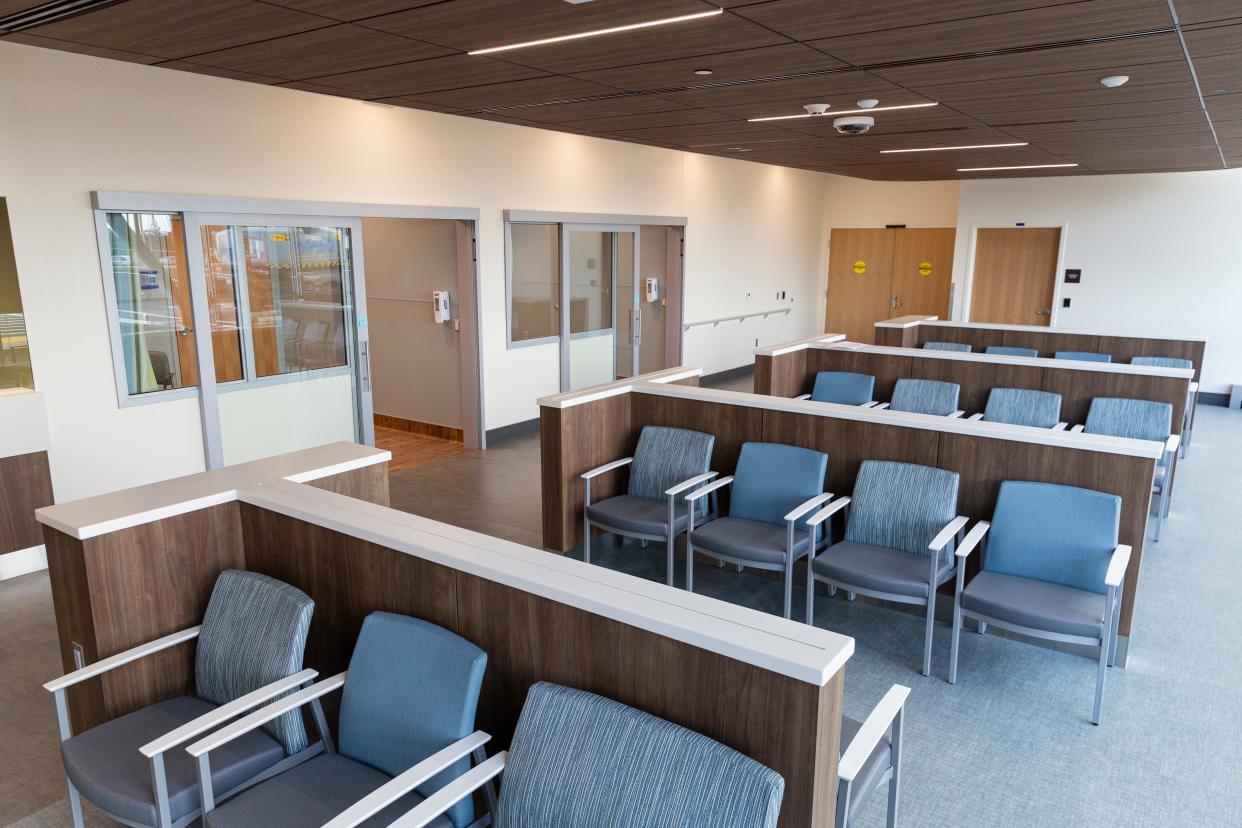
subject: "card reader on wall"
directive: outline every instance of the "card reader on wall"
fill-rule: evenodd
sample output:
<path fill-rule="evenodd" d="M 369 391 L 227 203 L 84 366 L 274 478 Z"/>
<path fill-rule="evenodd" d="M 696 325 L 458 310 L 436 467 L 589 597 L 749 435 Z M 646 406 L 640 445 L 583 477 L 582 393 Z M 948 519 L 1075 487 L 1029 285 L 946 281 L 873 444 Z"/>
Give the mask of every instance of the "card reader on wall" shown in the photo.
<path fill-rule="evenodd" d="M 645 300 L 650 303 L 658 302 L 659 298 L 659 282 L 657 278 L 653 277 L 649 277 L 645 279 Z"/>
<path fill-rule="evenodd" d="M 436 323 L 442 323 L 452 321 L 449 291 L 438 290 L 433 292 L 432 300 L 434 311 L 434 318 Z"/>

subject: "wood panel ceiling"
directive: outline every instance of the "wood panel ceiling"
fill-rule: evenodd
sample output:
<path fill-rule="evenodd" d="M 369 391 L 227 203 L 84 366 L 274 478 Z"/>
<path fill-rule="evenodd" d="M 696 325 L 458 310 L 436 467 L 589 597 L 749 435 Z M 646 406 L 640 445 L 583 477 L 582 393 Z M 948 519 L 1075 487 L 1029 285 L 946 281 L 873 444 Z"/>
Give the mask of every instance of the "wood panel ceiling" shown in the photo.
<path fill-rule="evenodd" d="M 1237 0 L 667 0 L 228 0 L 121 0 L 58 19 L 22 17 L 59 4 L 0 0 L 0 40 L 408 107 L 873 179 L 900 180 L 1214 169 L 1242 164 L 1242 3 Z M 936 101 L 937 107 L 875 113 L 876 126 L 863 136 L 839 137 L 827 117 L 755 123 L 751 118 L 800 113 L 803 104 L 822 101 L 836 110 L 853 109 L 860 98 L 878 98 L 881 106 Z M 471 50 L 717 9 L 724 14 L 666 26 L 479 56 L 465 54 Z M 880 150 L 1026 141 L 1023 147 L 896 154 Z M 973 173 L 960 167 L 1078 164 L 1058 169 Z M 1100 85 L 1101 76 L 1129 74 L 1129 84 L 1112 90 Z"/>

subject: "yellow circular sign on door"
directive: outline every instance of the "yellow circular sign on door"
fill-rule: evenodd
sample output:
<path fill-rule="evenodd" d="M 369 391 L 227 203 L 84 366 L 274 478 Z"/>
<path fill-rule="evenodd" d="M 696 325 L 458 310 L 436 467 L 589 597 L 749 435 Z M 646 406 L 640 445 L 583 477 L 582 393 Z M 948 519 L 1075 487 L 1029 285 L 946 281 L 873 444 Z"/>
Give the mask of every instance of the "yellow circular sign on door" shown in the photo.
<path fill-rule="evenodd" d="M 861 260 L 858 260 L 853 263 L 853 271 L 857 274 L 865 274 L 867 265 L 865 261 Z"/>
<path fill-rule="evenodd" d="M 931 262 L 927 261 L 919 262 L 918 269 L 918 273 L 922 276 L 928 276 L 932 273 L 933 267 Z"/>

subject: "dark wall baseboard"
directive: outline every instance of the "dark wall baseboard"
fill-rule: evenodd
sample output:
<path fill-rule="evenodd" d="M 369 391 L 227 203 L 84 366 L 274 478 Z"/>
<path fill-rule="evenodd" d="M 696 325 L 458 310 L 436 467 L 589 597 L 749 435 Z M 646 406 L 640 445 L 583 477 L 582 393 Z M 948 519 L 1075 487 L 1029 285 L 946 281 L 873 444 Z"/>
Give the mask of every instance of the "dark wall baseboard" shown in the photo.
<path fill-rule="evenodd" d="M 1201 404 L 1228 407 L 1229 403 L 1230 395 L 1225 393 L 1215 392 L 1201 392 L 1198 396 L 1198 402 Z"/>
<path fill-rule="evenodd" d="M 754 364 L 749 364 L 702 376 L 700 380 L 700 385 L 707 386 L 746 376 L 752 375 L 754 371 Z"/>
<path fill-rule="evenodd" d="M 488 447 L 492 447 L 494 443 L 517 437 L 540 432 L 540 418 L 536 418 L 515 423 L 489 430 L 485 433 Z"/>

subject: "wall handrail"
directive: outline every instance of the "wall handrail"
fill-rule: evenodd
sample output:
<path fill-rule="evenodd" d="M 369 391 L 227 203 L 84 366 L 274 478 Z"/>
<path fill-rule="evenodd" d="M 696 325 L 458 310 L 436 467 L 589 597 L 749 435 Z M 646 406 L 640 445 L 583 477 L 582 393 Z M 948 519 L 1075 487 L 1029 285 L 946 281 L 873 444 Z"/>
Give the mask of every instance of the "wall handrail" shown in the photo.
<path fill-rule="evenodd" d="M 771 315 L 778 314 L 789 314 L 793 308 L 784 308 L 740 314 L 735 314 L 717 318 L 685 323 L 683 323 L 683 328 L 686 332 L 693 327 L 709 325 L 716 326 L 724 322 L 736 321 L 741 322 L 748 318 L 761 317 L 765 318 Z"/>

